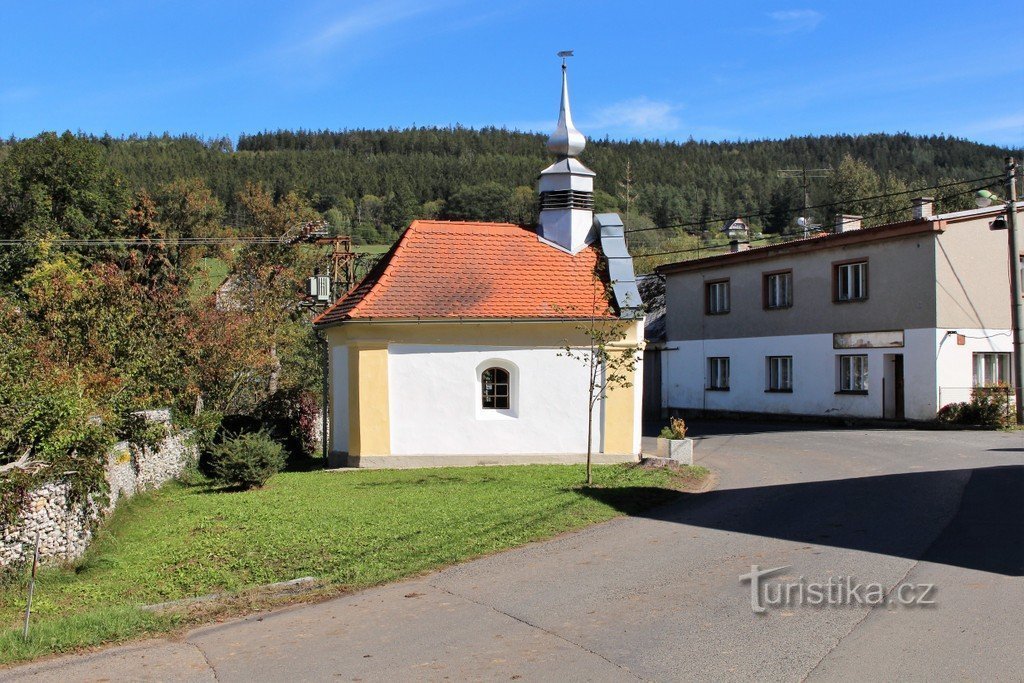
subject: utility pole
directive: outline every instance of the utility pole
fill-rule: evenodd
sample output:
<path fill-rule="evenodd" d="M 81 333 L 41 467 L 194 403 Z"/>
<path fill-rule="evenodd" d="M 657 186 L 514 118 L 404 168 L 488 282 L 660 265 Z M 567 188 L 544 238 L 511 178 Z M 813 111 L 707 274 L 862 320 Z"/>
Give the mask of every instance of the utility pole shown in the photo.
<path fill-rule="evenodd" d="M 803 167 L 799 169 L 783 169 L 777 171 L 779 178 L 787 178 L 800 179 L 803 192 L 803 196 L 802 217 L 806 219 L 809 226 L 810 218 L 807 214 L 807 209 L 810 204 L 809 191 L 809 179 L 827 178 L 834 170 L 830 168 L 823 168 L 811 169 Z"/>
<path fill-rule="evenodd" d="M 1016 203 L 1017 197 L 1016 177 L 1018 167 L 1013 157 L 1006 157 L 1006 179 L 1008 200 L 1006 205 L 1010 267 L 1011 307 L 1011 321 L 1013 337 L 1013 350 L 1012 357 L 1016 420 L 1018 425 L 1024 425 L 1024 350 L 1022 324 L 1024 324 L 1024 304 L 1020 278 L 1021 262 Z"/>
<path fill-rule="evenodd" d="M 628 229 L 630 226 L 630 216 L 632 203 L 636 198 L 636 194 L 632 191 L 633 179 L 631 167 L 631 160 L 627 160 L 627 163 L 624 182 L 618 182 L 619 187 L 624 191 L 620 196 L 624 199 L 626 207 L 625 212 L 625 224 Z"/>

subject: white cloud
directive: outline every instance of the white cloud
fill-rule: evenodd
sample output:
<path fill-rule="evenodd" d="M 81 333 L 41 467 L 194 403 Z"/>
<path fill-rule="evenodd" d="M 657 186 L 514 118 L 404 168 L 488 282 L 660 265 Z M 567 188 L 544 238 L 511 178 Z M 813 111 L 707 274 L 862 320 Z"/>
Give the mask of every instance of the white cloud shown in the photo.
<path fill-rule="evenodd" d="M 322 53 L 338 48 L 346 43 L 389 25 L 404 21 L 434 9 L 431 3 L 398 1 L 374 3 L 360 7 L 331 21 L 324 27 L 320 28 L 297 46 L 297 51 L 304 51 L 316 53 Z"/>
<path fill-rule="evenodd" d="M 767 32 L 779 34 L 787 34 L 814 30 L 823 19 L 823 15 L 817 11 L 810 9 L 777 10 L 767 14 L 773 24 L 765 28 Z"/>
<path fill-rule="evenodd" d="M 24 87 L 12 87 L 0 90 L 0 102 L 11 104 L 28 101 L 37 97 L 40 92 L 38 88 L 26 86 Z"/>
<path fill-rule="evenodd" d="M 595 131 L 619 131 L 653 137 L 665 133 L 677 131 L 683 123 L 675 113 L 680 109 L 680 105 L 654 100 L 642 96 L 637 98 L 617 102 L 603 107 L 585 121 L 581 121 L 580 126 L 585 132 L 589 129 Z"/>
<path fill-rule="evenodd" d="M 978 140 L 985 141 L 994 144 L 1017 145 L 1024 143 L 1024 114 L 1010 114 L 1005 116 L 970 122 L 958 129 L 954 128 L 955 134 Z"/>

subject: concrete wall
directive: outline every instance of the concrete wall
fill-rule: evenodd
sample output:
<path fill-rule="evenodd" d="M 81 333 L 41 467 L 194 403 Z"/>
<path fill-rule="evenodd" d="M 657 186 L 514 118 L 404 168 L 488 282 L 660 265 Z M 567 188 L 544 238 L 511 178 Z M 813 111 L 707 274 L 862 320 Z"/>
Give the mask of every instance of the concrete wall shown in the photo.
<path fill-rule="evenodd" d="M 885 417 L 884 402 L 892 403 L 892 395 L 884 396 L 882 381 L 893 354 L 903 353 L 904 362 L 906 418 L 924 420 L 933 419 L 937 410 L 935 390 L 935 366 L 936 330 L 930 328 L 904 330 L 904 348 L 887 348 L 834 350 L 832 334 L 793 335 L 669 342 L 662 354 L 664 391 L 669 408 L 822 416 Z M 837 356 L 847 354 L 867 354 L 869 367 L 868 393 L 864 395 L 837 394 Z M 793 393 L 766 393 L 766 356 L 793 356 Z M 730 358 L 730 391 L 706 390 L 707 357 L 726 356 Z"/>
<path fill-rule="evenodd" d="M 793 254 L 784 253 L 770 258 L 666 275 L 666 312 L 667 340 L 673 341 L 869 331 L 935 327 L 934 234 L 925 233 L 913 236 Z M 868 259 L 868 297 L 866 301 L 834 303 L 832 290 L 833 262 L 862 258 Z M 763 273 L 792 268 L 793 275 L 793 306 L 786 309 L 764 310 L 762 296 Z M 724 278 L 730 279 L 731 312 L 720 315 L 705 315 L 705 282 Z"/>

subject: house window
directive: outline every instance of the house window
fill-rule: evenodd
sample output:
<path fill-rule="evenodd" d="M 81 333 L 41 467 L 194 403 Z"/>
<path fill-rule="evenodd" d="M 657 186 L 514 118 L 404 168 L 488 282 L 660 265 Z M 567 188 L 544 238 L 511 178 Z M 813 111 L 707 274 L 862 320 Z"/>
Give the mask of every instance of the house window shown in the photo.
<path fill-rule="evenodd" d="M 838 393 L 868 393 L 868 355 L 843 355 L 838 357 L 839 370 Z"/>
<path fill-rule="evenodd" d="M 706 284 L 706 313 L 709 315 L 724 314 L 730 312 L 730 284 L 728 280 L 713 281 Z"/>
<path fill-rule="evenodd" d="M 768 392 L 791 392 L 793 387 L 792 374 L 792 356 L 769 356 L 766 360 L 766 383 Z"/>
<path fill-rule="evenodd" d="M 786 272 L 771 273 L 765 274 L 763 283 L 764 293 L 764 307 L 767 309 L 775 309 L 788 308 L 792 306 L 792 271 L 784 271 Z"/>
<path fill-rule="evenodd" d="M 483 371 L 481 376 L 482 408 L 487 409 L 502 409 L 506 410 L 510 408 L 510 388 L 509 371 L 499 367 L 492 367 Z"/>
<path fill-rule="evenodd" d="M 713 390 L 729 390 L 730 357 L 710 357 L 708 360 L 708 383 L 707 388 Z"/>
<path fill-rule="evenodd" d="M 985 387 L 997 385 L 1003 385 L 1010 386 L 1012 377 L 1011 372 L 1011 353 L 974 353 L 973 358 L 973 386 L 978 387 Z"/>
<path fill-rule="evenodd" d="M 843 302 L 864 300 L 868 298 L 868 261 L 853 262 L 834 265 L 834 297 L 836 302 Z"/>

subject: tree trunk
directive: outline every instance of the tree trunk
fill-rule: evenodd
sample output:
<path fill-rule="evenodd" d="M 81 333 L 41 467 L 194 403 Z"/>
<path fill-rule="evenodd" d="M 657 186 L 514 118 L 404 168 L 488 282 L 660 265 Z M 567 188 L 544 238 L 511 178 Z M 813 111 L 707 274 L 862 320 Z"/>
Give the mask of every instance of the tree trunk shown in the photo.
<path fill-rule="evenodd" d="M 586 486 L 592 486 L 592 433 L 593 411 L 593 404 L 588 402 L 589 407 L 588 414 L 588 436 L 587 447 L 586 470 Z"/>

